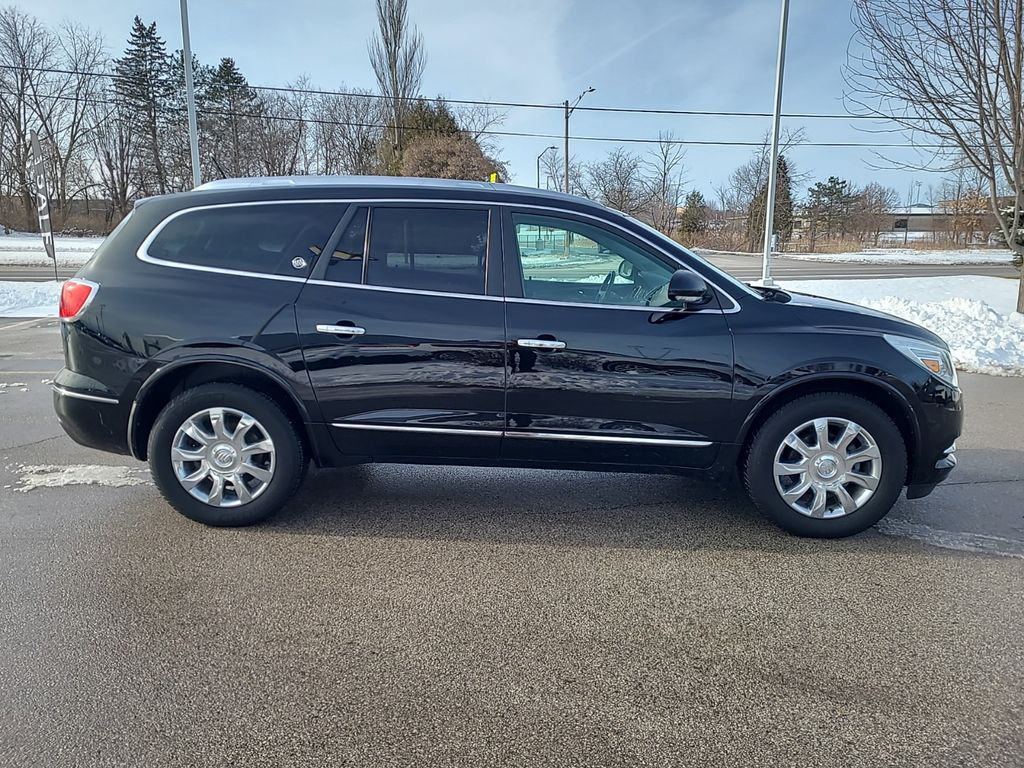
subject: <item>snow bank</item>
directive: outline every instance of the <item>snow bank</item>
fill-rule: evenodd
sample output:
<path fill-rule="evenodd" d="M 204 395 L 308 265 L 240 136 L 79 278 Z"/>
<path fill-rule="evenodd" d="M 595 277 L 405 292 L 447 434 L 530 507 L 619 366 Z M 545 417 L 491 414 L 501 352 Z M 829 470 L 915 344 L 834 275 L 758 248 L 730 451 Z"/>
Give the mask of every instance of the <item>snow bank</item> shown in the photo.
<path fill-rule="evenodd" d="M 844 263 L 894 264 L 953 265 L 972 264 L 1008 264 L 1013 262 L 1013 253 L 1008 250 L 924 250 L 892 248 L 890 249 L 869 249 L 858 252 L 834 253 L 786 253 L 781 255 L 785 258 L 797 260 Z"/>
<path fill-rule="evenodd" d="M 0 317 L 53 317 L 57 316 L 61 283 L 53 281 L 46 282 L 14 281 L 0 281 Z"/>
<path fill-rule="evenodd" d="M 7 236 L 0 232 L 0 265 L 35 266 L 48 266 L 52 264 L 44 249 L 40 235 L 31 233 L 13 233 Z M 53 239 L 58 265 L 72 267 L 81 265 L 87 262 L 104 238 L 100 237 L 66 237 L 58 236 Z"/>
<path fill-rule="evenodd" d="M 959 370 L 998 375 L 1024 375 L 1024 325 L 1014 318 L 1018 285 L 1015 280 L 977 276 L 947 276 L 943 277 L 855 280 L 822 280 L 782 281 L 783 287 L 789 290 L 837 299 L 878 310 L 912 321 L 934 332 L 947 341 Z"/>

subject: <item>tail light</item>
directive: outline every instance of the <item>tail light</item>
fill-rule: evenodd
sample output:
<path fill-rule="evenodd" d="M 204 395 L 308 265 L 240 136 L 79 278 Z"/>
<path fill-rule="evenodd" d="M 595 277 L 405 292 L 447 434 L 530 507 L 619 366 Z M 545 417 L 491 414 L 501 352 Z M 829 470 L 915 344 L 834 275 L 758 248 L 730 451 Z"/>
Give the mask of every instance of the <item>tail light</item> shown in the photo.
<path fill-rule="evenodd" d="M 99 285 L 87 280 L 74 278 L 66 281 L 62 286 L 59 304 L 59 316 L 61 320 L 69 322 L 77 320 L 82 314 L 94 298 L 99 289 Z"/>

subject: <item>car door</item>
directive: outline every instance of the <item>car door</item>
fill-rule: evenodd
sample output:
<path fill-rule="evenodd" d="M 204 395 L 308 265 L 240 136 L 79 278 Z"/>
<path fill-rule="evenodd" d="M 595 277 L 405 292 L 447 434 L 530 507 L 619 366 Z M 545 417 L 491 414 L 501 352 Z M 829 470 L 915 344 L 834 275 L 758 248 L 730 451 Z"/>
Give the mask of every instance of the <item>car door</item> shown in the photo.
<path fill-rule="evenodd" d="M 524 208 L 504 211 L 507 348 L 509 372 L 502 457 L 513 462 L 708 467 L 716 456 L 731 398 L 733 354 L 731 334 L 716 291 L 712 287 L 706 304 L 685 309 L 667 299 L 667 281 L 680 264 L 623 228 L 583 214 Z"/>
<path fill-rule="evenodd" d="M 434 204 L 426 202 L 352 205 L 335 240 L 321 257 L 297 304 L 297 321 L 307 367 L 322 414 L 340 451 L 348 455 L 383 459 L 496 459 L 504 422 L 504 322 L 497 226 L 494 212 L 485 205 Z"/>

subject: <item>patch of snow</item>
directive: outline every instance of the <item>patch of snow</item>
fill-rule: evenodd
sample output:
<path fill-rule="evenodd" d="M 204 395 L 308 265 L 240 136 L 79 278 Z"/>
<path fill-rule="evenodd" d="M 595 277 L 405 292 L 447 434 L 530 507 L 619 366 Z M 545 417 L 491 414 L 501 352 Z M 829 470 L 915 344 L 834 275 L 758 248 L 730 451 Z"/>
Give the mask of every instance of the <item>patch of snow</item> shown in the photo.
<path fill-rule="evenodd" d="M 48 266 L 52 263 L 45 251 L 40 235 L 32 233 L 13 233 L 7 236 L 0 232 L 0 265 L 35 266 Z M 58 265 L 69 267 L 84 265 L 103 241 L 104 237 L 76 237 L 54 236 L 54 247 Z"/>
<path fill-rule="evenodd" d="M 835 253 L 789 253 L 781 254 L 788 259 L 810 261 L 844 263 L 894 264 L 956 265 L 973 264 L 1011 264 L 1015 255 L 1010 250 L 981 250 L 977 249 L 959 250 L 924 250 L 893 248 L 891 249 L 868 249 L 857 252 Z"/>
<path fill-rule="evenodd" d="M 62 283 L 54 281 L 43 282 L 27 281 L 0 281 L 0 317 L 56 317 L 58 313 L 58 303 Z"/>
<path fill-rule="evenodd" d="M 959 370 L 996 375 L 1024 375 L 1024 325 L 1010 319 L 1015 310 L 1018 286 L 1015 280 L 978 276 L 947 276 L 941 277 L 858 280 L 810 280 L 781 282 L 785 289 L 845 301 L 891 314 L 918 324 L 937 334 L 947 342 Z"/>
<path fill-rule="evenodd" d="M 121 487 L 147 484 L 148 480 L 146 470 L 120 466 L 96 465 L 17 465 L 15 471 L 19 476 L 19 485 L 13 489 L 18 492 L 25 493 L 40 488 L 63 487 L 73 485 L 100 485 L 110 487 Z"/>

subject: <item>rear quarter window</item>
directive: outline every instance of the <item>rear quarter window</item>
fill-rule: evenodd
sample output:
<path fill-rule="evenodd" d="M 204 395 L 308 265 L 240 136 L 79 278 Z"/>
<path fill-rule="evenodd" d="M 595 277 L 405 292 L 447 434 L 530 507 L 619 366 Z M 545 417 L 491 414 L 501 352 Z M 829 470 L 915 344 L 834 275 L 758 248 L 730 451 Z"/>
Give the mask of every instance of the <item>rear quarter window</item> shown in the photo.
<path fill-rule="evenodd" d="M 216 206 L 185 211 L 168 220 L 149 244 L 145 253 L 150 257 L 166 261 L 212 268 L 269 274 L 305 276 L 327 244 L 345 208 L 345 204 L 323 203 L 277 203 L 267 204 Z M 300 256 L 303 263 L 294 260 Z"/>

